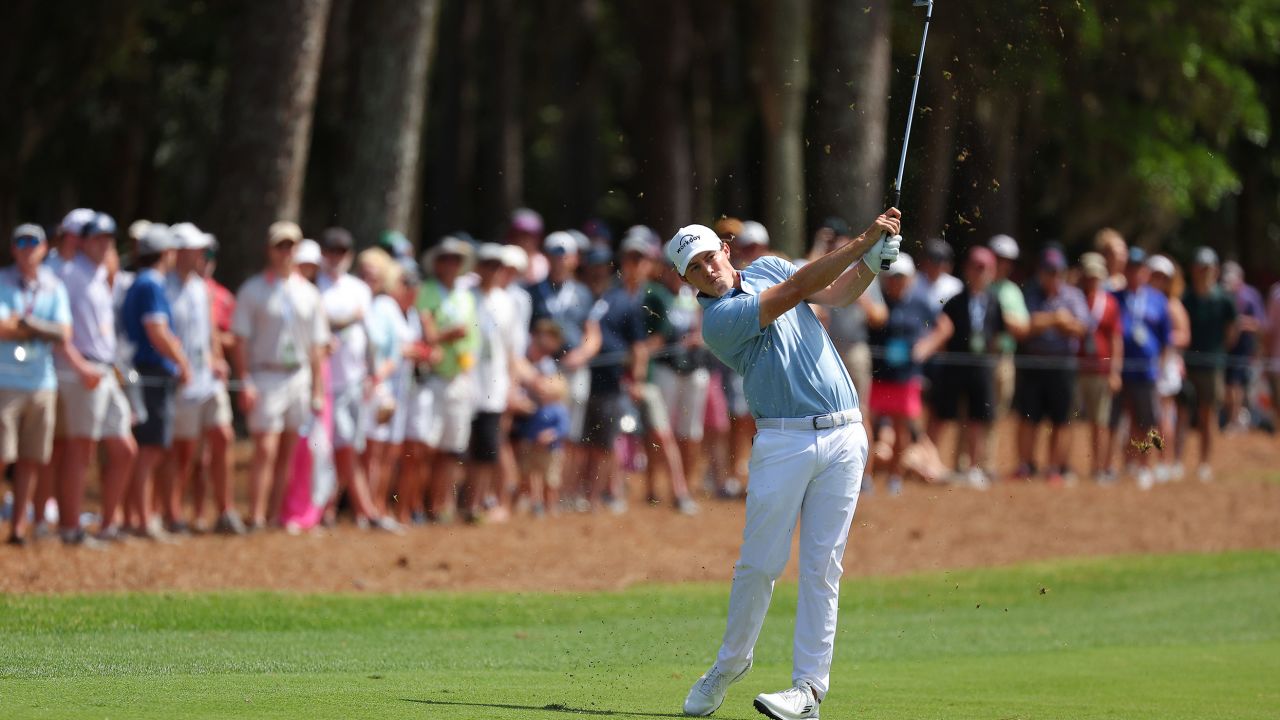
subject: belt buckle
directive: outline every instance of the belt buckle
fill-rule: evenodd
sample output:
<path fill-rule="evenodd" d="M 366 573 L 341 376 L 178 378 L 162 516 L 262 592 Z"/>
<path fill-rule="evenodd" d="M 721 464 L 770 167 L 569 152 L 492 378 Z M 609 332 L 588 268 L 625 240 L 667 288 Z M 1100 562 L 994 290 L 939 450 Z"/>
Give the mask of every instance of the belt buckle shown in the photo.
<path fill-rule="evenodd" d="M 823 415 L 817 415 L 812 417 L 812 429 L 815 430 L 829 429 L 835 427 L 834 417 L 830 414 L 825 414 Z M 829 424 L 824 428 L 820 423 L 824 419 L 828 421 Z"/>

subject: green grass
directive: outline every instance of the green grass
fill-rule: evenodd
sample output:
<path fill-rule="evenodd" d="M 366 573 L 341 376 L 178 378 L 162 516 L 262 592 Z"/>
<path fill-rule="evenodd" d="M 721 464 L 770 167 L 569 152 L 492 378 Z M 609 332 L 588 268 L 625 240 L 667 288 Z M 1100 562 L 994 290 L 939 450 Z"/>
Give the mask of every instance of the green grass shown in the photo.
<path fill-rule="evenodd" d="M 329 596 L 243 593 L 186 595 L 0 596 L 0 718 L 278 717 L 287 718 L 560 718 L 575 715 L 626 718 L 678 715 L 684 693 L 710 662 L 723 627 L 728 587 L 695 585 L 592 594 L 458 594 L 395 596 Z M 1256 552 L 1080 561 L 845 582 L 832 693 L 822 708 L 823 718 L 1126 718 L 1278 718 L 1280 709 L 1280 553 Z M 788 685 L 795 587 L 782 585 L 758 647 L 756 668 L 730 695 L 717 717 L 754 718 L 753 694 Z"/>

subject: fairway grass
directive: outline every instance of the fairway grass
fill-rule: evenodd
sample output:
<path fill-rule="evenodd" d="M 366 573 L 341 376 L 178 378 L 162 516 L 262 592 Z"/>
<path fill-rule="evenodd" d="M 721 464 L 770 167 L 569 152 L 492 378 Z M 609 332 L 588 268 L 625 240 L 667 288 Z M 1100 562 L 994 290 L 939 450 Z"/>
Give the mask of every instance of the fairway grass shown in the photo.
<path fill-rule="evenodd" d="M 684 585 L 590 594 L 297 595 L 248 593 L 63 596 L 0 596 L 0 717 L 7 718 L 528 718 L 677 716 L 690 683 L 710 664 L 724 625 L 727 585 Z M 1019 567 L 847 581 L 842 588 L 842 611 L 831 695 L 821 708 L 823 718 L 1151 719 L 1280 718 L 1280 552 L 1245 552 L 1056 562 Z M 731 693 L 716 718 L 755 718 L 752 696 L 788 686 L 795 585 L 780 585 L 756 653 L 756 667 Z"/>

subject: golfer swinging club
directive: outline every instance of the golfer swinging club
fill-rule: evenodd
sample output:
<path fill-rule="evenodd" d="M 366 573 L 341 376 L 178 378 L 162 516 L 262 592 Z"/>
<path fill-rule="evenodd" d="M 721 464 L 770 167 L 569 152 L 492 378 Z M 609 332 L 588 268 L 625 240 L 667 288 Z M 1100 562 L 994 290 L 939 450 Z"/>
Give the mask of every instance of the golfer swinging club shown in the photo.
<path fill-rule="evenodd" d="M 799 516 L 799 594 L 794 641 L 793 688 L 757 696 L 754 705 L 761 713 L 779 720 L 819 717 L 819 704 L 827 694 L 836 628 L 841 562 L 869 452 L 855 389 L 834 345 L 807 302 L 845 307 L 861 295 L 878 272 L 899 257 L 900 211 L 891 207 L 854 241 L 800 268 L 778 257 L 765 256 L 738 272 L 730 262 L 729 247 L 708 227 L 693 224 L 680 229 L 664 248 L 667 256 L 684 279 L 697 290 L 704 311 L 702 333 L 707 346 L 723 362 L 743 376 L 746 398 L 758 428 L 751 454 L 743 542 L 732 585 L 726 632 L 715 663 L 694 685 L 683 704 L 686 715 L 709 716 L 721 706 L 729 686 L 747 674 L 776 580 L 788 560 L 792 534 Z"/>

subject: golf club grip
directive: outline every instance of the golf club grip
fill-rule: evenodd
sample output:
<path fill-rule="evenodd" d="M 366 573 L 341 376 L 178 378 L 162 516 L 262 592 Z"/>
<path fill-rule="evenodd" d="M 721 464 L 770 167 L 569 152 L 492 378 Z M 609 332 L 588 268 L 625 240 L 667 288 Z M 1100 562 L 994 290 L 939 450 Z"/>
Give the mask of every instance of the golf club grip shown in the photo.
<path fill-rule="evenodd" d="M 888 259 L 882 258 L 881 263 L 881 271 L 887 271 L 890 267 L 891 263 Z M 882 233 L 879 240 L 884 241 L 888 237 L 886 233 Z"/>

